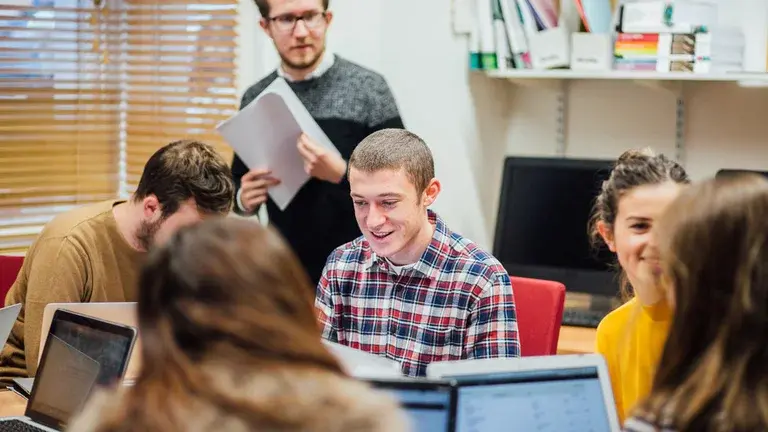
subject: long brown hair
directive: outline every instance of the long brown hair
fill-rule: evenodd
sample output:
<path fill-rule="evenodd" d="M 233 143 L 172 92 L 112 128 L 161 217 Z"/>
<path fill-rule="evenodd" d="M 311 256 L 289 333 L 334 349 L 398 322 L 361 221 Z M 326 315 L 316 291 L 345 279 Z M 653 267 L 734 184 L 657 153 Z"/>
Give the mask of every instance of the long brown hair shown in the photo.
<path fill-rule="evenodd" d="M 603 222 L 610 232 L 614 232 L 615 223 L 619 207 L 619 202 L 622 197 L 631 190 L 641 186 L 666 183 L 670 181 L 679 184 L 686 184 L 691 183 L 689 177 L 682 166 L 662 154 L 655 154 L 651 149 L 630 149 L 621 154 L 611 171 L 609 179 L 603 182 L 600 192 L 596 198 L 588 227 L 589 234 L 594 248 L 602 247 L 604 243 L 598 229 L 598 223 Z M 632 289 L 623 270 L 620 274 L 621 282 L 621 296 L 623 300 L 629 300 L 633 295 Z"/>
<path fill-rule="evenodd" d="M 751 431 L 768 430 L 768 181 L 759 176 L 750 175 L 733 178 L 709 180 L 686 191 L 669 207 L 661 221 L 658 239 L 664 276 L 675 298 L 674 316 L 669 335 L 656 374 L 651 395 L 639 409 L 638 414 L 650 420 L 683 431 Z"/>
<path fill-rule="evenodd" d="M 175 431 L 184 423 L 174 416 L 174 407 L 204 403 L 250 424 L 279 422 L 280 412 L 272 406 L 266 407 L 216 387 L 204 370 L 211 365 L 237 370 L 242 376 L 262 371 L 266 373 L 277 368 L 316 369 L 343 375 L 341 366 L 323 345 L 314 310 L 314 288 L 293 253 L 278 234 L 251 221 L 232 218 L 216 218 L 180 230 L 168 243 L 152 251 L 140 277 L 138 316 L 142 345 L 142 369 L 134 385 L 126 395 L 120 411 L 103 422 L 100 431 L 149 430 Z"/>

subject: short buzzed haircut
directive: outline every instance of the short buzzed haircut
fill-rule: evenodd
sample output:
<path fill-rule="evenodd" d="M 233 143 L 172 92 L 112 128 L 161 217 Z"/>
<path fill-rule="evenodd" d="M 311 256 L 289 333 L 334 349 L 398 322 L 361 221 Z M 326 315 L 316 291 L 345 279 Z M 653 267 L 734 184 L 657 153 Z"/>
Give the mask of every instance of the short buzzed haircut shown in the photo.
<path fill-rule="evenodd" d="M 419 194 L 423 192 L 435 175 L 433 156 L 426 143 L 418 135 L 403 129 L 390 128 L 380 130 L 369 135 L 356 147 L 351 156 L 348 164 L 350 169 L 354 168 L 367 173 L 371 173 L 383 170 L 398 170 L 403 169 Z"/>

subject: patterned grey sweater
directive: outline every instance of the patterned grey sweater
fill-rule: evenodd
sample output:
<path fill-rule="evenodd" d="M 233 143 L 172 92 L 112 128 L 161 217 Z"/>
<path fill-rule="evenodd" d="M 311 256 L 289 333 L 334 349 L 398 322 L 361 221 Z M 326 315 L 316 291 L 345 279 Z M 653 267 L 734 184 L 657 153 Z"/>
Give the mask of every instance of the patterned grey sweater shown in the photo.
<path fill-rule="evenodd" d="M 346 161 L 360 141 L 371 133 L 384 128 L 404 128 L 394 97 L 387 83 L 381 75 L 336 55 L 334 64 L 319 77 L 303 81 L 287 82 Z M 346 179 L 339 185 L 312 178 L 298 193 L 286 209 L 282 212 L 271 199 L 266 202 L 270 223 L 279 230 L 297 254 L 313 282 L 318 283 L 328 255 L 338 246 L 352 240 L 361 234 L 357 225 Z M 241 102 L 241 109 L 252 101 L 278 77 L 274 71 L 246 91 Z M 242 176 L 249 170 L 236 154 L 231 168 L 236 187 L 239 191 Z M 258 137 L 254 137 L 254 145 L 258 145 Z"/>

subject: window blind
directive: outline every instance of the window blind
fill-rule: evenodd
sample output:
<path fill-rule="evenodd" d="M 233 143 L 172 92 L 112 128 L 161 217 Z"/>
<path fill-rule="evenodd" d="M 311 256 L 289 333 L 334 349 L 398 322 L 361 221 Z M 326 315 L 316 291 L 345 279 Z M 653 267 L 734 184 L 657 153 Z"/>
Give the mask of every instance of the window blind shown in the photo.
<path fill-rule="evenodd" d="M 175 139 L 194 138 L 214 144 L 228 159 L 232 154 L 213 127 L 236 111 L 235 73 L 237 0 L 14 0 L 0 4 L 0 253 L 24 251 L 47 221 L 57 214 L 77 206 L 128 194 L 134 189 L 147 158 L 158 148 Z"/>
<path fill-rule="evenodd" d="M 213 145 L 229 160 L 232 156 L 229 148 L 215 130 L 216 124 L 234 114 L 238 106 L 235 81 L 237 0 L 123 0 L 121 13 L 125 18 L 124 32 L 127 63 L 125 73 L 127 82 L 126 113 L 127 192 L 131 192 L 136 186 L 144 164 L 150 155 L 160 147 L 170 141 L 183 138 L 194 138 Z"/>

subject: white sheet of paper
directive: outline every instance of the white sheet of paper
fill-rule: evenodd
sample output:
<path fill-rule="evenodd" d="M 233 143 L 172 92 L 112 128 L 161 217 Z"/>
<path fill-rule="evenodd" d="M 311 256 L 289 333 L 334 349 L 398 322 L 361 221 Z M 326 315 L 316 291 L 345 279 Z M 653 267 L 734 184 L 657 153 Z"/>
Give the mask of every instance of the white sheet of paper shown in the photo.
<path fill-rule="evenodd" d="M 249 169 L 266 168 L 272 170 L 272 175 L 282 182 L 268 189 L 268 194 L 281 210 L 285 209 L 309 178 L 304 169 L 304 162 L 297 148 L 298 139 L 303 131 L 319 145 L 336 154 L 340 154 L 283 78 L 278 77 L 255 99 L 232 117 L 219 124 L 217 130 L 235 151 Z"/>

